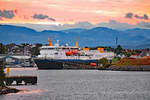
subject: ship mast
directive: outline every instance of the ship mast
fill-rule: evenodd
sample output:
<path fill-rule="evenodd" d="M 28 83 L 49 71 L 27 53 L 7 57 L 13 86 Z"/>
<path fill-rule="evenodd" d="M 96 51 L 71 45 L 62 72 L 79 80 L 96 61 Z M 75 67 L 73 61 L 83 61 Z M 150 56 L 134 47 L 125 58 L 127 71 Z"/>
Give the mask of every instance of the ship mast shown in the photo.
<path fill-rule="evenodd" d="M 52 45 L 51 37 L 52 39 L 51 35 L 48 39 L 49 43 L 49 46 L 53 46 Z"/>
<path fill-rule="evenodd" d="M 116 47 L 118 44 L 118 37 L 117 36 L 115 41 L 116 43 Z"/>
<path fill-rule="evenodd" d="M 78 37 L 76 37 L 76 46 L 78 49 Z"/>

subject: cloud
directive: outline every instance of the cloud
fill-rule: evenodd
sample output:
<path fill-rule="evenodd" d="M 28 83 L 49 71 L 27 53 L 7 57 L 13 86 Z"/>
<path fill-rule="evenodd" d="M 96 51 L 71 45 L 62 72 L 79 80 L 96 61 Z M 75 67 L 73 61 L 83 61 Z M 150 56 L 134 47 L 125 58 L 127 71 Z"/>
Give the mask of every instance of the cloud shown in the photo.
<path fill-rule="evenodd" d="M 115 20 L 111 20 L 107 23 L 103 23 L 105 22 L 97 24 L 92 24 L 88 22 L 84 21 L 85 22 L 80 22 L 73 24 L 56 25 L 42 24 L 13 24 L 9 23 L 9 25 L 22 26 L 26 27 L 31 28 L 37 31 L 50 30 L 63 30 L 77 28 L 81 28 L 90 29 L 96 27 L 107 27 L 113 29 L 119 30 L 123 30 L 137 28 L 150 29 L 150 22 L 140 22 L 135 25 L 133 25 L 126 23 L 122 23 L 118 22 Z"/>
<path fill-rule="evenodd" d="M 32 17 L 32 18 L 37 19 L 43 19 L 41 20 L 46 19 L 53 21 L 55 21 L 55 19 L 50 17 L 46 15 L 40 14 L 34 14 Z"/>
<path fill-rule="evenodd" d="M 94 26 L 99 27 L 106 27 L 114 29 L 123 30 L 134 28 L 137 28 L 133 25 L 131 25 L 127 23 L 122 23 L 118 22 L 115 20 L 111 20 L 107 23 L 102 22 L 104 23 L 100 23 Z"/>
<path fill-rule="evenodd" d="M 0 19 L 1 20 L 2 20 L 1 16 Z"/>
<path fill-rule="evenodd" d="M 137 27 L 138 26 L 142 28 L 149 28 L 150 30 L 150 23 L 146 22 L 139 22 L 141 23 L 137 23 Z"/>
<path fill-rule="evenodd" d="M 74 24 L 68 26 L 70 26 L 78 28 L 89 28 L 93 27 L 93 24 L 89 23 L 91 22 L 85 21 L 81 21 L 83 22 L 78 22 Z M 67 26 L 66 24 L 65 26 Z"/>
<path fill-rule="evenodd" d="M 133 15 L 133 13 L 127 13 L 125 17 L 131 19 L 132 19 Z"/>
<path fill-rule="evenodd" d="M 145 13 L 144 16 L 135 15 L 135 18 L 139 19 L 143 19 L 148 20 L 149 19 L 147 15 Z"/>
<path fill-rule="evenodd" d="M 15 16 L 13 11 L 11 10 L 0 10 L 0 17 L 2 18 L 6 18 L 11 19 Z"/>
<path fill-rule="evenodd" d="M 53 18 L 50 18 L 50 17 L 48 19 L 53 21 L 57 21 Z"/>
<path fill-rule="evenodd" d="M 133 25 L 126 23 L 121 23 L 114 20 L 111 20 L 107 23 L 100 23 L 94 26 L 99 27 L 106 27 L 119 30 L 124 30 L 128 29 L 139 28 L 150 29 L 150 22 L 143 22 L 143 21 L 136 24 L 137 25 Z"/>
<path fill-rule="evenodd" d="M 138 14 L 134 14 L 130 12 L 126 14 L 125 17 L 131 19 L 134 17 L 138 19 L 141 19 L 148 20 L 149 18 L 147 14 L 145 14 L 142 16 L 136 15 Z"/>
<path fill-rule="evenodd" d="M 49 17 L 46 15 L 38 14 L 34 14 L 33 18 L 38 19 L 45 19 Z"/>

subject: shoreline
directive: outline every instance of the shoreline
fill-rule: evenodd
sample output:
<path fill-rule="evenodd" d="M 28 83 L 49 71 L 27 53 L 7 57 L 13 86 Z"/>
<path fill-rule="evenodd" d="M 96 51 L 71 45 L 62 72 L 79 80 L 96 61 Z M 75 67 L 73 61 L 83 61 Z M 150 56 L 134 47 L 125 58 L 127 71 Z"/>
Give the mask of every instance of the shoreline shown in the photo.
<path fill-rule="evenodd" d="M 129 66 L 125 65 L 119 65 L 121 66 L 115 65 L 113 65 L 108 68 L 101 67 L 99 66 L 96 68 L 69 68 L 55 69 L 40 69 L 36 68 L 36 70 L 101 70 L 116 71 L 150 71 L 150 65 L 127 65 Z M 20 69 L 16 68 L 12 68 L 12 70 L 20 70 L 25 69 L 23 68 L 18 68 Z M 35 68 L 31 68 L 33 67 L 29 68 L 26 69 L 26 67 L 25 70 L 35 70 Z"/>
<path fill-rule="evenodd" d="M 3 95 L 11 93 L 17 93 L 21 91 L 23 91 L 15 88 L 5 87 L 7 86 L 3 87 L 0 86 L 0 95 Z"/>
<path fill-rule="evenodd" d="M 150 65 L 142 65 L 140 66 L 141 65 L 136 66 L 138 65 L 130 65 L 126 66 L 128 65 L 124 65 L 116 66 L 118 65 L 115 65 L 111 66 L 105 70 L 119 71 L 150 71 Z"/>

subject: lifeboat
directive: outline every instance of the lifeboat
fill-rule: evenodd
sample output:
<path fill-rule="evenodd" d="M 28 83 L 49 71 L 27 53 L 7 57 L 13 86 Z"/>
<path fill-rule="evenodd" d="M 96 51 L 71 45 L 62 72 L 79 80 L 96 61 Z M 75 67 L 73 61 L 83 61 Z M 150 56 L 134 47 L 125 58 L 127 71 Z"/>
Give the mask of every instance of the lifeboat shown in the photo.
<path fill-rule="evenodd" d="M 91 61 L 90 66 L 96 66 L 96 63 L 92 63 Z"/>
<path fill-rule="evenodd" d="M 73 54 L 72 51 L 70 51 L 66 52 L 67 57 L 68 56 L 71 56 Z"/>
<path fill-rule="evenodd" d="M 76 50 L 72 50 L 73 55 L 74 54 L 78 54 L 78 51 Z"/>
<path fill-rule="evenodd" d="M 78 54 L 78 51 L 77 50 L 74 50 L 66 52 L 66 55 L 69 56 Z"/>

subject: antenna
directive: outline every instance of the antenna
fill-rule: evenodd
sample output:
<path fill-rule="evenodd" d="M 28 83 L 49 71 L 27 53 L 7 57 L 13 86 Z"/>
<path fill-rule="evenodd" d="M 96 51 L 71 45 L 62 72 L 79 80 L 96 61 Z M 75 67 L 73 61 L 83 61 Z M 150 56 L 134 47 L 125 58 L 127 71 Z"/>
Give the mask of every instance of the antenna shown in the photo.
<path fill-rule="evenodd" d="M 118 44 L 118 37 L 116 37 L 116 42 L 115 40 L 116 43 L 116 47 Z"/>

